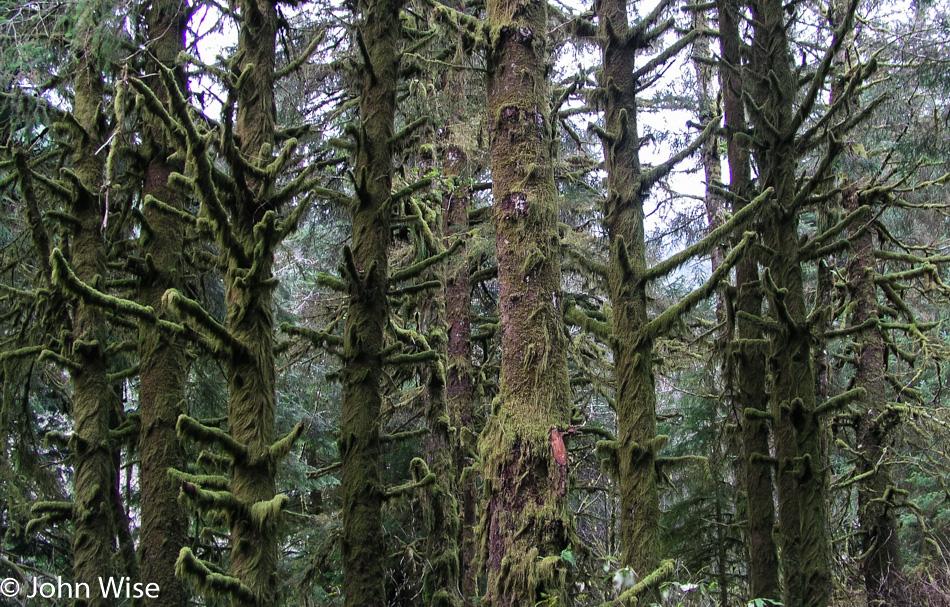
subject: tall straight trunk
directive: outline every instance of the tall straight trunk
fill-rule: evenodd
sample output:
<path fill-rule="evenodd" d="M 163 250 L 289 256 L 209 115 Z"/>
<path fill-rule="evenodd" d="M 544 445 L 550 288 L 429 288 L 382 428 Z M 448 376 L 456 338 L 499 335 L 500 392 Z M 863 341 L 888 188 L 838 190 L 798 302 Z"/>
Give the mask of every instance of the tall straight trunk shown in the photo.
<path fill-rule="evenodd" d="M 400 24 L 398 0 L 362 0 L 357 5 L 362 17 L 358 29 L 366 63 L 361 67 L 360 120 L 355 172 L 356 194 L 353 203 L 353 238 L 349 301 L 345 332 L 342 419 L 338 443 L 342 463 L 343 529 L 342 545 L 345 603 L 348 607 L 381 607 L 385 605 L 385 555 L 381 524 L 382 493 L 379 468 L 380 442 L 381 381 L 383 370 L 383 340 L 389 312 L 387 297 L 389 266 L 390 223 L 393 174 L 393 137 L 398 77 Z"/>
<path fill-rule="evenodd" d="M 775 514 L 771 466 L 764 462 L 770 461 L 769 424 L 765 418 L 768 408 L 768 396 L 765 388 L 767 373 L 764 356 L 754 348 L 742 346 L 762 340 L 762 334 L 755 324 L 739 316 L 736 320 L 736 331 L 739 342 L 733 357 L 735 374 L 730 380 L 734 387 L 736 407 L 742 415 L 743 488 L 746 498 L 748 550 L 748 573 L 750 598 L 780 599 L 778 559 L 773 533 Z M 747 125 L 742 97 L 741 37 L 739 31 L 739 3 L 735 0 L 717 0 L 722 63 L 720 78 L 725 118 L 727 154 L 730 177 L 729 190 L 735 195 L 734 212 L 738 212 L 752 197 L 749 151 L 736 135 L 745 133 Z M 762 313 L 761 285 L 758 272 L 758 260 L 754 250 L 746 253 L 736 266 L 736 311 L 756 316 Z"/>
<path fill-rule="evenodd" d="M 897 414 L 887 411 L 886 348 L 878 321 L 877 286 L 874 281 L 876 265 L 873 232 L 860 225 L 855 231 L 848 268 L 848 280 L 853 302 L 851 325 L 857 327 L 869 324 L 854 335 L 858 350 L 858 360 L 853 383 L 855 388 L 865 388 L 865 396 L 855 403 L 855 443 L 859 452 L 855 474 L 858 479 L 858 515 L 862 544 L 862 565 L 869 606 L 895 606 L 908 604 L 901 561 L 898 528 L 894 507 L 886 495 L 894 484 L 887 452 L 892 443 L 890 431 L 897 419 Z M 852 184 L 845 192 L 846 210 L 853 211 L 859 207 L 856 185 Z"/>
<path fill-rule="evenodd" d="M 553 167 L 553 127 L 549 104 L 547 29 L 547 4 L 528 0 L 488 0 L 487 9 L 488 27 L 492 33 L 488 58 L 488 105 L 502 352 L 499 393 L 491 417 L 479 440 L 486 500 L 482 517 L 481 558 L 487 572 L 487 592 L 481 604 L 492 607 L 519 607 L 545 600 L 569 606 L 568 563 L 561 554 L 569 545 L 573 527 L 572 513 L 568 507 L 568 460 L 563 437 L 570 423 L 570 402 L 560 290 L 560 259 L 557 226 L 557 197 Z"/>
<path fill-rule="evenodd" d="M 756 129 L 754 151 L 759 169 L 760 186 L 774 188 L 774 198 L 763 231 L 767 253 L 764 260 L 774 287 L 770 289 L 770 313 L 779 328 L 772 333 L 770 359 L 772 378 L 771 405 L 778 469 L 779 520 L 782 537 L 782 567 L 785 584 L 785 604 L 791 607 L 802 605 L 821 607 L 829 603 L 831 577 L 829 563 L 830 544 L 826 532 L 825 494 L 826 472 L 822 465 L 820 422 L 816 415 L 815 385 L 798 241 L 798 210 L 794 208 L 796 159 L 794 147 L 794 133 L 790 133 L 797 82 L 791 68 L 783 3 L 778 0 L 753 0 L 752 5 L 754 38 L 751 59 L 752 96 L 760 110 L 752 114 Z"/>
<path fill-rule="evenodd" d="M 229 358 L 226 374 L 229 392 L 228 423 L 230 436 L 247 450 L 248 457 L 235 458 L 231 467 L 231 493 L 238 502 L 252 508 L 273 501 L 276 495 L 275 462 L 265 455 L 275 440 L 276 377 L 274 351 L 273 248 L 262 242 L 265 231 L 256 229 L 266 213 L 275 211 L 264 185 L 238 171 L 239 186 L 235 192 L 232 230 L 251 265 L 243 268 L 232 259 L 225 277 L 228 329 L 233 339 L 243 347 Z M 265 165 L 270 159 L 276 120 L 274 93 L 275 48 L 278 17 L 275 3 L 270 0 L 245 0 L 240 3 L 241 17 L 238 52 L 241 57 L 237 71 L 242 74 L 242 85 L 237 92 L 237 112 L 235 128 L 240 152 L 248 162 Z M 251 592 L 255 605 L 262 607 L 277 604 L 277 533 L 276 514 L 249 512 L 232 518 L 230 572 Z M 247 280 L 253 272 L 263 280 Z M 245 604 L 235 596 L 231 605 Z"/>
<path fill-rule="evenodd" d="M 726 202 L 718 188 L 722 178 L 721 170 L 720 138 L 714 134 L 704 141 L 701 148 L 701 160 L 705 181 L 705 192 L 704 199 L 708 228 L 711 232 L 723 224 Z M 717 120 L 715 76 L 710 40 L 705 36 L 700 36 L 693 44 L 693 64 L 696 74 L 698 110 L 699 124 L 706 124 L 713 120 Z M 723 509 L 722 492 L 718 485 L 713 496 L 716 528 L 716 565 L 721 606 L 727 605 L 730 587 L 726 526 Z M 725 446 L 718 441 L 714 445 L 709 461 L 712 472 L 716 477 L 725 476 L 723 450 L 731 456 L 738 452 L 734 432 L 726 430 L 724 434 Z M 731 332 L 728 325 L 725 289 L 725 285 L 717 289 L 716 304 L 716 318 L 721 327 L 718 332 L 717 339 L 727 339 Z M 710 269 L 714 273 L 724 261 L 725 255 L 722 246 L 716 246 L 710 253 Z M 708 28 L 708 18 L 706 9 L 693 11 L 693 29 L 704 30 Z M 728 402 L 727 417 L 736 419 L 737 402 Z M 715 370 L 707 369 L 707 376 L 711 384 L 715 385 Z M 737 462 L 738 471 L 741 472 L 741 457 L 728 457 L 732 461 Z"/>
<path fill-rule="evenodd" d="M 465 245 L 461 245 L 455 256 L 446 260 L 444 294 L 447 335 L 446 397 L 449 422 L 456 428 L 454 462 L 458 475 L 457 496 L 460 500 L 459 511 L 461 522 L 459 561 L 460 588 L 464 604 L 471 607 L 473 599 L 478 593 L 478 569 L 475 560 L 475 529 L 477 525 L 477 496 L 474 476 L 464 474 L 464 469 L 473 463 L 469 452 L 472 447 L 469 437 L 473 421 L 473 397 L 471 371 L 471 341 L 470 274 Z M 460 182 L 467 159 L 463 150 L 451 145 L 443 156 L 443 171 L 447 177 L 455 178 L 452 189 L 443 201 L 443 231 L 449 247 L 448 238 L 467 233 L 469 223 L 467 186 Z"/>
<path fill-rule="evenodd" d="M 161 334 L 153 324 L 143 322 L 140 326 L 140 367 L 139 412 L 142 420 L 139 441 L 141 502 L 140 555 L 142 576 L 146 582 L 159 584 L 160 595 L 152 604 L 162 607 L 184 607 L 189 599 L 186 588 L 175 576 L 175 564 L 180 550 L 187 542 L 187 515 L 178 500 L 178 484 L 168 473 L 169 469 L 183 469 L 185 458 L 175 427 L 184 399 L 184 388 L 187 377 L 187 360 L 184 345 Z M 146 205 L 142 212 L 148 227 L 142 245 L 143 254 L 152 258 L 154 270 L 142 278 L 140 301 L 164 316 L 168 314 L 162 298 L 166 289 L 180 287 L 184 229 L 179 219 Z M 179 54 L 184 48 L 184 31 L 190 9 L 182 0 L 160 0 L 147 9 L 146 20 L 150 37 L 148 47 L 155 61 L 168 68 L 173 67 Z M 160 123 L 149 128 L 151 158 L 146 171 L 144 193 L 177 210 L 184 209 L 184 195 L 167 185 L 171 172 L 184 172 L 183 163 L 172 164 L 166 159 L 173 153 Z M 168 93 L 156 76 L 149 84 L 158 98 L 167 103 Z M 157 66 L 153 66 L 149 73 L 157 73 Z"/>
<path fill-rule="evenodd" d="M 447 315 L 445 292 L 440 290 L 426 297 L 421 309 L 427 346 L 439 356 L 425 370 L 425 386 L 424 401 L 427 433 L 424 439 L 424 454 L 428 467 L 435 475 L 435 481 L 425 487 L 426 567 L 423 579 L 423 595 L 426 605 L 433 607 L 462 607 L 462 596 L 460 590 L 460 539 L 461 531 L 458 502 L 456 498 L 455 451 L 452 442 L 452 423 L 448 407 L 446 363 L 448 358 L 446 329 Z M 444 252 L 442 205 L 438 203 L 437 208 L 424 210 L 422 214 L 433 237 L 431 244 L 424 238 L 417 259 L 421 261 Z M 441 267 L 427 269 L 423 274 L 424 282 L 439 280 L 443 271 Z"/>
<path fill-rule="evenodd" d="M 88 584 L 90 599 L 77 599 L 76 606 L 102 607 L 113 605 L 113 600 L 98 593 L 99 579 L 112 577 L 113 571 L 112 554 L 115 535 L 112 496 L 115 474 L 109 436 L 110 418 L 117 406 L 117 399 L 108 380 L 105 350 L 108 338 L 104 312 L 93 304 L 78 300 L 74 304 L 72 339 L 72 360 L 77 366 L 71 373 L 73 396 L 74 485 L 75 501 L 73 512 L 75 531 L 73 543 L 73 573 L 75 582 Z M 98 285 L 107 277 L 102 228 L 105 208 L 100 197 L 104 167 L 99 149 L 103 122 L 99 111 L 105 94 L 95 48 L 80 46 L 74 49 L 76 63 L 72 114 L 84 132 L 75 137 L 72 164 L 78 181 L 70 207 L 70 213 L 76 221 L 71 247 L 71 263 L 78 278 L 86 284 Z M 91 40 L 98 15 L 94 8 L 88 7 L 82 13 L 76 27 L 75 43 L 79 45 Z"/>
<path fill-rule="evenodd" d="M 622 562 L 642 578 L 660 566 L 660 508 L 656 474 L 656 452 L 661 445 L 656 435 L 656 408 L 653 369 L 653 345 L 651 340 L 642 338 L 641 331 L 648 322 L 646 286 L 640 278 L 647 271 L 643 203 L 640 192 L 642 175 L 638 154 L 636 83 L 634 76 L 634 51 L 628 43 L 628 19 L 625 0 L 601 0 L 598 5 L 600 24 L 599 40 L 604 54 L 600 85 L 605 91 L 605 127 L 611 141 L 604 141 L 608 188 L 604 216 L 610 247 L 609 288 L 613 307 L 614 351 L 620 495 L 620 517 Z"/>

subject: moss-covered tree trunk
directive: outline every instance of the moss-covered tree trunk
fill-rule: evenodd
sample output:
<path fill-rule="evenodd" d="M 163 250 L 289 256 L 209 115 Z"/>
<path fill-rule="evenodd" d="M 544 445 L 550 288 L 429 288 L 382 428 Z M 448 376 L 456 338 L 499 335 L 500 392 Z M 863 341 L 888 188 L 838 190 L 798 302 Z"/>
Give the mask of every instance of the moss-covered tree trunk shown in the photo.
<path fill-rule="evenodd" d="M 750 598 L 780 599 L 778 559 L 773 533 L 775 513 L 769 438 L 770 428 L 765 416 L 768 410 L 768 396 L 766 388 L 767 369 L 761 346 L 752 347 L 763 339 L 761 332 L 754 323 L 740 316 L 736 320 L 736 334 L 739 341 L 733 354 L 734 375 L 730 380 L 733 386 L 737 408 L 741 415 L 743 462 L 743 489 L 746 499 L 749 586 Z M 718 0 L 717 5 L 722 63 L 719 71 L 725 119 L 727 155 L 730 178 L 729 190 L 735 195 L 734 212 L 738 212 L 752 197 L 749 150 L 736 135 L 745 133 L 747 125 L 742 97 L 741 50 L 742 44 L 739 31 L 739 4 L 734 0 Z M 757 255 L 751 250 L 736 265 L 736 311 L 756 316 L 762 314 L 762 300 Z"/>
<path fill-rule="evenodd" d="M 251 592 L 256 607 L 275 605 L 277 600 L 277 515 L 264 510 L 276 496 L 276 462 L 267 453 L 275 439 L 276 378 L 274 353 L 273 296 L 275 281 L 272 275 L 274 243 L 267 241 L 271 236 L 265 228 L 265 214 L 275 211 L 263 184 L 238 170 L 231 229 L 247 258 L 244 263 L 231 257 L 225 279 L 228 331 L 240 347 L 233 349 L 227 366 L 228 400 L 228 427 L 231 438 L 244 447 L 247 455 L 235 458 L 231 467 L 231 493 L 244 508 L 232 515 L 230 572 Z M 274 96 L 275 47 L 278 18 L 275 3 L 270 0 L 246 0 L 240 3 L 241 17 L 238 48 L 241 85 L 237 92 L 237 114 L 235 128 L 240 153 L 246 161 L 264 166 L 271 158 L 276 116 Z M 231 605 L 245 605 L 247 600 L 234 597 Z"/>
<path fill-rule="evenodd" d="M 345 603 L 348 607 L 381 607 L 385 605 L 385 555 L 381 524 L 382 492 L 379 469 L 380 441 L 381 381 L 383 370 L 383 340 L 389 312 L 387 301 L 393 161 L 392 143 L 398 78 L 400 29 L 398 0 L 363 0 L 357 5 L 362 18 L 358 28 L 364 58 L 360 78 L 360 121 L 357 138 L 352 253 L 349 259 L 349 306 L 345 329 L 342 419 L 338 443 L 342 464 L 343 530 L 342 545 Z"/>
<path fill-rule="evenodd" d="M 620 496 L 622 564 L 632 568 L 639 578 L 649 575 L 660 565 L 659 527 L 660 511 L 655 459 L 659 444 L 656 434 L 656 422 L 652 340 L 641 338 L 641 331 L 648 323 L 646 286 L 641 279 L 647 268 L 641 193 L 641 167 L 638 155 L 639 144 L 636 119 L 636 81 L 634 77 L 634 49 L 629 43 L 628 17 L 624 0 L 601 0 L 597 6 L 600 23 L 599 41 L 603 52 L 603 66 L 600 84 L 605 93 L 605 125 L 608 138 L 604 143 L 607 175 L 607 194 L 604 216 L 610 247 L 609 287 L 613 311 L 614 348 Z"/>
<path fill-rule="evenodd" d="M 178 484 L 169 474 L 169 468 L 181 470 L 184 466 L 184 451 L 174 427 L 182 408 L 187 373 L 187 361 L 184 345 L 165 336 L 151 323 L 140 324 L 140 368 L 139 411 L 141 418 L 139 442 L 141 503 L 140 554 L 142 576 L 146 582 L 159 584 L 160 597 L 152 603 L 162 607 L 185 607 L 189 598 L 183 583 L 175 577 L 175 564 L 180 550 L 187 540 L 187 515 L 178 500 Z M 184 232 L 180 219 L 146 204 L 143 213 L 146 224 L 141 246 L 143 254 L 152 260 L 151 271 L 142 278 L 140 301 L 165 317 L 167 313 L 162 297 L 166 289 L 180 287 Z M 190 9 L 181 0 L 166 0 L 153 3 L 145 14 L 150 39 L 148 47 L 154 60 L 167 68 L 173 67 L 178 55 L 184 48 L 184 31 Z M 178 210 L 184 209 L 184 196 L 168 184 L 171 172 L 183 172 L 182 163 L 172 164 L 167 160 L 173 151 L 161 124 L 153 124 L 149 130 L 149 161 L 145 175 L 144 194 Z M 157 76 L 148 83 L 158 98 L 167 103 L 168 94 Z M 149 72 L 158 73 L 158 67 L 153 65 Z"/>
<path fill-rule="evenodd" d="M 461 529 L 458 504 L 456 496 L 455 453 L 453 446 L 453 426 L 448 408 L 446 364 L 448 343 L 446 329 L 447 312 L 445 294 L 440 290 L 428 297 L 423 306 L 427 346 L 438 355 L 425 371 L 426 389 L 424 400 L 426 423 L 429 430 L 424 439 L 425 460 L 431 472 L 435 473 L 435 481 L 424 488 L 426 507 L 426 548 L 427 568 L 424 575 L 423 586 L 425 604 L 434 607 L 462 607 L 462 597 L 459 584 L 460 542 Z M 439 250 L 424 250 L 419 260 L 442 253 L 443 242 L 443 221 L 440 202 L 437 210 L 425 209 L 424 215 Z M 423 276 L 425 281 L 441 279 L 442 267 L 426 270 Z"/>
<path fill-rule="evenodd" d="M 487 572 L 487 590 L 482 604 L 491 607 L 520 607 L 546 600 L 558 605 L 569 605 L 568 562 L 560 555 L 569 545 L 573 524 L 568 504 L 568 464 L 563 435 L 568 430 L 571 409 L 560 298 L 560 260 L 557 227 L 557 194 L 553 177 L 552 125 L 549 103 L 546 3 L 527 0 L 488 0 L 487 23 L 490 32 L 487 87 L 502 352 L 499 394 L 479 442 L 486 499 L 481 525 L 481 558 Z"/>
<path fill-rule="evenodd" d="M 869 606 L 896 606 L 908 604 L 901 560 L 898 529 L 894 504 L 888 493 L 893 490 L 894 484 L 887 452 L 892 443 L 890 433 L 899 414 L 887 409 L 886 350 L 879 322 L 877 295 L 875 249 L 873 233 L 866 225 L 855 228 L 848 268 L 848 282 L 853 304 L 851 323 L 852 327 L 863 327 L 854 336 L 858 352 L 853 387 L 865 389 L 865 396 L 855 403 L 855 443 L 858 453 L 855 473 L 858 481 L 858 521 L 860 525 L 862 552 L 862 565 Z M 859 206 L 856 183 L 845 191 L 845 208 L 854 212 Z"/>
<path fill-rule="evenodd" d="M 473 420 L 473 400 L 471 370 L 471 335 L 470 274 L 465 245 L 461 245 L 455 255 L 446 261 L 444 288 L 447 340 L 446 396 L 448 413 L 451 425 L 455 427 L 454 461 L 458 476 L 457 496 L 460 500 L 459 511 L 461 526 L 459 561 L 460 589 L 466 606 L 473 604 L 471 598 L 478 595 L 475 530 L 477 523 L 477 497 L 474 474 L 464 474 L 464 469 L 473 463 L 470 451 L 474 446 L 470 439 Z M 459 182 L 467 162 L 464 150 L 450 145 L 443 155 L 443 170 L 446 176 L 454 179 L 452 190 L 443 199 L 443 230 L 447 239 L 467 232 L 469 224 L 468 211 L 469 198 L 466 186 Z"/>
<path fill-rule="evenodd" d="M 75 529 L 73 544 L 73 573 L 75 582 L 89 585 L 89 599 L 77 599 L 76 606 L 102 607 L 112 605 L 114 600 L 101 596 L 98 579 L 112 577 L 114 530 L 112 495 L 115 475 L 109 434 L 110 418 L 118 404 L 107 375 L 107 327 L 104 312 L 93 304 L 77 299 L 74 303 L 71 358 L 76 367 L 71 371 L 72 388 L 74 492 L 73 522 Z M 69 212 L 76 221 L 71 244 L 71 264 L 78 278 L 88 285 L 101 285 L 107 276 L 102 227 L 106 210 L 100 195 L 103 181 L 103 156 L 97 152 L 102 143 L 103 120 L 100 111 L 105 97 L 99 58 L 92 43 L 98 12 L 91 5 L 79 15 L 74 41 L 75 64 L 74 95 L 72 111 L 78 131 L 73 140 L 72 164 L 76 180 Z"/>
<path fill-rule="evenodd" d="M 771 407 L 777 463 L 777 479 L 785 600 L 787 606 L 821 607 L 828 604 L 830 592 L 830 548 L 826 530 L 825 498 L 826 472 L 822 466 L 820 422 L 816 415 L 815 388 L 810 332 L 807 322 L 798 233 L 798 209 L 794 207 L 796 189 L 793 111 L 797 82 L 792 70 L 787 38 L 784 6 L 777 0 L 756 0 L 751 3 L 754 20 L 750 78 L 753 88 L 752 97 L 759 109 L 751 114 L 755 133 L 753 148 L 759 170 L 760 186 L 774 188 L 774 198 L 763 231 L 767 252 L 763 259 L 768 271 L 765 289 L 769 297 L 772 320 L 776 323 L 771 337 L 770 368 L 772 376 Z"/>

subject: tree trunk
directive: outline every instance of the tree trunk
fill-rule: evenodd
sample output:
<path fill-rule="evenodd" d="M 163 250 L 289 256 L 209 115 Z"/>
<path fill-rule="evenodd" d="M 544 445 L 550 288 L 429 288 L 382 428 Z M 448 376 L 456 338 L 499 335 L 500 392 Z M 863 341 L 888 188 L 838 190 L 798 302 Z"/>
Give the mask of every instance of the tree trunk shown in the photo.
<path fill-rule="evenodd" d="M 187 542 L 187 515 L 178 500 L 178 484 L 168 473 L 169 469 L 183 470 L 185 454 L 174 429 L 184 401 L 184 390 L 187 377 L 187 359 L 184 345 L 161 334 L 154 325 L 142 322 L 140 326 L 140 371 L 139 408 L 141 423 L 139 440 L 141 504 L 140 553 L 142 575 L 145 582 L 158 584 L 161 594 L 152 604 L 161 607 L 184 607 L 189 599 L 186 588 L 175 576 L 175 564 L 180 550 Z M 184 230 L 179 219 L 145 204 L 143 215 L 148 227 L 142 241 L 142 252 L 153 260 L 155 270 L 142 278 L 140 301 L 163 316 L 168 316 L 162 297 L 167 288 L 180 288 Z M 154 4 L 147 10 L 146 17 L 150 38 L 148 46 L 156 61 L 167 68 L 173 67 L 178 55 L 184 48 L 184 32 L 189 10 L 181 0 L 166 0 Z M 167 184 L 172 171 L 183 172 L 183 163 L 172 165 L 166 159 L 173 153 L 161 124 L 150 127 L 150 159 L 146 172 L 144 193 L 177 210 L 184 209 L 184 196 Z M 152 77 L 149 83 L 156 96 L 167 103 L 168 94 L 158 77 Z M 157 73 L 158 67 L 153 65 L 148 72 Z"/>
<path fill-rule="evenodd" d="M 874 281 L 876 264 L 873 232 L 865 226 L 855 228 L 848 268 L 848 278 L 853 304 L 851 326 L 858 327 L 873 321 L 854 335 L 858 350 L 858 362 L 853 383 L 855 388 L 865 388 L 866 395 L 855 403 L 855 443 L 859 454 L 855 474 L 860 480 L 858 484 L 858 519 L 861 531 L 863 561 L 862 565 L 869 606 L 893 606 L 906 605 L 908 601 L 900 556 L 898 527 L 893 504 L 888 500 L 888 490 L 894 485 L 887 453 L 891 444 L 890 431 L 899 418 L 898 414 L 887 410 L 887 388 L 885 363 L 886 351 L 878 320 L 877 286 Z M 859 206 L 856 184 L 852 184 L 845 192 L 846 211 L 855 211 Z"/>
<path fill-rule="evenodd" d="M 792 207 L 796 191 L 794 133 L 790 133 L 797 82 L 792 72 L 787 39 L 784 7 L 779 0 L 757 0 L 751 3 L 754 21 L 754 38 L 751 65 L 752 96 L 761 111 L 752 113 L 756 133 L 754 146 L 761 186 L 774 188 L 774 199 L 765 222 L 764 241 L 768 251 L 764 259 L 772 285 L 765 285 L 770 301 L 770 312 L 778 327 L 771 336 L 770 362 L 772 377 L 771 409 L 778 466 L 779 519 L 782 536 L 782 566 L 785 584 L 785 605 L 821 607 L 828 604 L 830 596 L 829 540 L 826 534 L 825 496 L 826 472 L 822 465 L 820 421 L 815 414 L 815 385 L 798 241 L 798 210 Z"/>
<path fill-rule="evenodd" d="M 621 561 L 642 579 L 660 566 L 660 507 L 656 475 L 656 452 L 662 445 L 656 434 L 656 420 L 652 341 L 642 338 L 641 331 L 648 323 L 646 286 L 640 278 L 647 270 L 640 164 L 638 154 L 636 83 L 634 76 L 634 50 L 627 42 L 629 29 L 625 2 L 621 0 L 601 0 L 598 9 L 600 24 L 599 39 L 603 54 L 603 73 L 599 84 L 606 91 L 605 126 L 611 140 L 604 142 L 607 177 L 607 196 L 604 213 L 610 248 L 609 289 L 613 307 L 614 351 L 620 495 Z"/>
<path fill-rule="evenodd" d="M 470 274 L 466 248 L 463 244 L 454 256 L 446 261 L 444 292 L 447 334 L 447 405 L 449 418 L 456 431 L 454 447 L 454 462 L 458 477 L 456 496 L 462 500 L 459 509 L 461 524 L 459 560 L 460 587 L 464 604 L 468 607 L 473 605 L 472 598 L 478 595 L 478 568 L 475 559 L 476 553 L 477 499 L 475 479 L 473 475 L 464 473 L 465 468 L 473 464 L 470 451 L 474 446 L 470 439 L 473 420 L 473 400 L 471 370 L 471 345 Z M 463 150 L 451 145 L 444 154 L 443 169 L 446 176 L 454 178 L 452 191 L 443 199 L 443 231 L 447 241 L 454 236 L 463 235 L 469 230 L 468 208 L 469 198 L 466 185 L 459 182 L 467 161 Z"/>
<path fill-rule="evenodd" d="M 774 494 L 772 482 L 772 467 L 768 464 L 770 452 L 768 422 L 764 418 L 768 409 L 768 397 L 765 386 L 767 371 L 762 351 L 746 344 L 759 343 L 763 336 L 757 326 L 740 316 L 736 321 L 738 342 L 733 356 L 734 376 L 730 379 L 734 387 L 736 406 L 741 415 L 743 462 L 742 470 L 747 513 L 749 598 L 780 599 L 778 559 L 773 533 L 775 521 Z M 749 152 L 736 135 L 747 131 L 743 98 L 741 43 L 739 28 L 739 6 L 737 0 L 717 0 L 722 64 L 719 72 L 725 117 L 727 154 L 730 177 L 730 190 L 736 197 L 732 212 L 738 212 L 752 196 Z M 757 257 L 753 250 L 746 253 L 736 266 L 736 311 L 756 316 L 762 314 L 762 300 Z"/>
<path fill-rule="evenodd" d="M 349 302 L 345 332 L 342 419 L 338 442 L 342 465 L 343 527 L 342 550 L 346 607 L 381 607 L 385 605 L 385 551 L 381 525 L 382 489 L 380 485 L 380 415 L 382 400 L 380 385 L 383 372 L 383 340 L 389 312 L 387 300 L 391 210 L 388 204 L 393 192 L 392 145 L 398 79 L 400 23 L 398 18 L 400 3 L 395 0 L 363 0 L 357 5 L 362 17 L 358 32 L 367 62 L 361 67 L 360 120 L 355 170 L 356 194 L 353 204 L 353 239 Z"/>
<path fill-rule="evenodd" d="M 248 258 L 248 268 L 231 259 L 225 279 L 228 330 L 235 341 L 243 347 L 232 355 L 227 368 L 227 379 L 229 391 L 228 422 L 230 436 L 247 450 L 248 457 L 235 458 L 231 468 L 231 491 L 235 499 L 249 509 L 259 508 L 273 502 L 276 495 L 276 462 L 266 455 L 275 438 L 276 377 L 274 352 L 273 291 L 276 285 L 272 281 L 273 249 L 264 229 L 258 229 L 266 213 L 275 211 L 264 185 L 237 170 L 238 186 L 231 224 L 235 237 Z M 266 164 L 270 159 L 276 120 L 274 92 L 275 44 L 278 18 L 275 5 L 271 0 L 245 0 L 240 5 L 242 18 L 239 31 L 238 54 L 242 57 L 237 71 L 242 74 L 242 85 L 237 92 L 237 115 L 235 129 L 241 155 L 253 164 Z M 232 518 L 230 572 L 251 592 L 256 607 L 270 606 L 277 602 L 277 513 L 250 510 Z M 239 597 L 232 597 L 232 606 L 246 605 Z M 253 271 L 262 280 L 247 280 Z"/>
<path fill-rule="evenodd" d="M 570 403 L 560 292 L 560 258 L 557 225 L 557 196 L 553 172 L 553 130 L 549 101 L 546 3 L 523 0 L 489 0 L 487 7 L 488 26 L 492 34 L 488 59 L 488 105 L 502 352 L 499 394 L 479 442 L 486 499 L 482 520 L 481 557 L 488 575 L 487 592 L 481 604 L 492 607 L 523 607 L 545 600 L 557 605 L 571 605 L 568 580 L 570 565 L 561 555 L 569 546 L 573 523 L 568 504 L 568 463 L 563 437 L 570 423 Z"/>
<path fill-rule="evenodd" d="M 116 480 L 109 435 L 110 417 L 117 407 L 117 399 L 108 380 L 105 350 L 108 339 L 104 312 L 94 304 L 78 300 L 74 302 L 71 360 L 78 366 L 71 372 L 73 394 L 73 460 L 75 468 L 73 521 L 75 529 L 73 545 L 73 573 L 75 583 L 87 584 L 90 599 L 77 599 L 76 606 L 101 607 L 114 605 L 112 599 L 101 596 L 98 580 L 112 577 L 114 570 L 112 560 L 114 535 L 112 492 Z M 75 138 L 72 159 L 75 175 L 79 184 L 75 189 L 69 213 L 77 220 L 71 247 L 71 263 L 77 277 L 87 285 L 100 285 L 106 277 L 106 269 L 102 226 L 106 210 L 99 196 L 103 181 L 102 155 L 96 153 L 101 144 L 102 119 L 100 111 L 104 93 L 98 55 L 92 47 L 74 48 L 76 63 L 72 114 L 83 133 Z M 98 14 L 94 7 L 87 7 L 80 16 L 74 41 L 78 45 L 89 42 Z"/>

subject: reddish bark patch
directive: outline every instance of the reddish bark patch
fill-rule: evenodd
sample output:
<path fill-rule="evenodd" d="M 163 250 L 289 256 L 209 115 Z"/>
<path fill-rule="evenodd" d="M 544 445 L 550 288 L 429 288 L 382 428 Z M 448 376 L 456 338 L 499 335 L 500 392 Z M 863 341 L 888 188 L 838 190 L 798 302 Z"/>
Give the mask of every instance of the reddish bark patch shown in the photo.
<path fill-rule="evenodd" d="M 517 214 L 522 216 L 526 215 L 528 203 L 527 196 L 524 192 L 511 192 L 502 198 L 501 203 L 501 209 L 507 218 L 513 214 Z"/>

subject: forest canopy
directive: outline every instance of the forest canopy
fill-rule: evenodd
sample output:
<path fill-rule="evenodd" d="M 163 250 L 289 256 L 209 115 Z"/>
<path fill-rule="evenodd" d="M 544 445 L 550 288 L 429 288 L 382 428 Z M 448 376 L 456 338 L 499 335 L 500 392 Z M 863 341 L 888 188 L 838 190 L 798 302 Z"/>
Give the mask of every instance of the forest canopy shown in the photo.
<path fill-rule="evenodd" d="M 0 7 L 0 435 L 0 605 L 326 607 L 950 606 L 950 399 L 943 372 L 950 363 L 950 5 L 943 0 L 744 0 L 563 3 L 543 0 L 119 1 L 1 2 Z"/>

